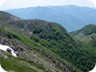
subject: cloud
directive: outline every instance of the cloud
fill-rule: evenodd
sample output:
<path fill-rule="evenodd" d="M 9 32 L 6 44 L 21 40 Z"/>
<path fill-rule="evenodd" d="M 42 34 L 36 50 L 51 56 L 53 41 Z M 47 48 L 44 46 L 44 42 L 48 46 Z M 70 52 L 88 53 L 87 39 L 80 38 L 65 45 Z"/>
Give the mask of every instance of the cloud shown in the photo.
<path fill-rule="evenodd" d="M 64 0 L 8 0 L 2 4 L 1 9 L 5 9 L 16 8 L 28 7 L 31 6 L 29 7 L 34 6 L 41 6 L 54 5 L 64 5 Z"/>
<path fill-rule="evenodd" d="M 96 6 L 96 0 L 90 0 L 93 4 L 94 2 L 95 8 Z"/>
<path fill-rule="evenodd" d="M 74 5 L 81 6 L 94 7 L 95 5 L 89 0 L 66 0 L 65 3 L 66 4 L 70 5 L 70 4 Z"/>
<path fill-rule="evenodd" d="M 1 5 L 1 4 L 5 2 L 7 0 L 0 0 L 0 7 Z"/>
<path fill-rule="evenodd" d="M 93 3 L 88 0 L 7 0 L 2 4 L 1 9 L 4 10 L 8 9 L 21 8 L 29 7 L 36 6 L 48 6 L 49 5 L 53 6 L 57 6 L 60 5 L 58 6 L 63 5 L 71 5 L 69 4 L 73 5 L 84 6 L 92 7 L 95 5 Z"/>

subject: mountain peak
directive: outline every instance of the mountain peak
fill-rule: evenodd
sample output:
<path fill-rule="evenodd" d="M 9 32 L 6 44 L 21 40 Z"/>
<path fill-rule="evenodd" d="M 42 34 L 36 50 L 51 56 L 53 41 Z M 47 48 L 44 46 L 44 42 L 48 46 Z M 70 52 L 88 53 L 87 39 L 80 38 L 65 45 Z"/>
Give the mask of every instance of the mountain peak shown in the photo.
<path fill-rule="evenodd" d="M 92 24 L 90 24 L 86 26 L 80 30 L 83 34 L 88 35 L 93 34 L 91 33 L 96 33 L 96 25 Z"/>
<path fill-rule="evenodd" d="M 6 12 L 0 11 L 0 21 L 9 20 L 18 20 L 21 19 L 17 17 L 10 14 Z"/>
<path fill-rule="evenodd" d="M 96 33 L 96 25 L 92 24 L 88 24 L 90 25 L 87 25 L 81 29 L 71 33 L 74 35 L 78 34 L 83 35 L 90 35 L 94 33 Z"/>

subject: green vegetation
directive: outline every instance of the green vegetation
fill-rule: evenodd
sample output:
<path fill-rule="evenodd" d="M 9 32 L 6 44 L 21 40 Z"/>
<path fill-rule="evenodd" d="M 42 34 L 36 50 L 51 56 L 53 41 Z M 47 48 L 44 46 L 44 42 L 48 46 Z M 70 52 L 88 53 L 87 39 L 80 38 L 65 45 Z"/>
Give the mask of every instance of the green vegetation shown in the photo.
<path fill-rule="evenodd" d="M 37 71 L 31 68 L 29 63 L 25 62 L 26 61 L 19 60 L 15 58 L 6 59 L 2 58 L 0 58 L 0 62 L 3 68 L 8 71 L 12 71 L 12 70 L 16 72 L 37 72 Z"/>
<path fill-rule="evenodd" d="M 31 39 L 36 41 L 38 44 L 38 42 L 42 45 L 46 47 L 57 54 L 62 58 L 65 59 L 74 65 L 78 68 L 81 69 L 81 70 L 86 72 L 92 69 L 93 68 L 95 63 L 94 62 L 95 60 L 91 53 L 90 53 L 84 49 L 83 50 L 83 45 L 80 45 L 73 40 L 66 32 L 64 33 L 60 30 L 59 32 L 59 29 L 55 28 L 54 27 L 53 31 L 52 31 L 49 33 L 43 32 L 37 33 L 33 33 L 33 37 Z M 37 39 L 34 39 L 35 38 Z"/>
<path fill-rule="evenodd" d="M 96 47 L 95 49 L 96 45 L 96 25 L 92 24 L 91 24 L 89 25 L 88 25 L 81 29 L 77 31 L 71 33 L 71 35 L 74 39 L 75 40 L 79 41 L 83 46 L 83 49 L 81 50 L 84 50 L 90 53 L 90 54 L 93 55 L 88 57 L 91 57 L 87 59 L 89 59 L 92 57 L 92 59 L 90 60 L 93 60 L 88 62 L 93 62 L 95 65 L 96 61 Z M 87 61 L 86 60 L 86 62 L 87 62 Z"/>
<path fill-rule="evenodd" d="M 23 44 L 27 46 L 26 50 L 27 49 L 33 51 L 33 50 L 37 52 L 40 56 L 45 57 L 42 59 L 46 58 L 46 60 L 50 61 L 51 64 L 54 63 L 57 70 L 58 69 L 64 71 L 66 70 L 64 69 L 59 67 L 60 65 L 61 67 L 60 62 L 65 65 L 68 70 L 68 68 L 70 69 L 77 72 L 86 72 L 90 70 L 94 67 L 96 60 L 95 54 L 96 56 L 96 50 L 92 49 L 94 48 L 90 46 L 96 46 L 92 44 L 94 43 L 90 44 L 92 45 L 83 44 L 82 41 L 79 41 L 79 39 L 77 39 L 78 38 L 82 37 L 86 35 L 92 34 L 94 34 L 90 32 L 94 32 L 95 34 L 94 25 L 92 28 L 93 31 L 89 31 L 92 29 L 89 29 L 90 25 L 88 28 L 89 33 L 85 33 L 88 31 L 85 29 L 84 28 L 85 32 L 81 32 L 81 36 L 75 34 L 81 31 L 77 31 L 74 33 L 72 33 L 72 36 L 74 36 L 74 40 L 68 33 L 67 33 L 65 29 L 60 26 L 59 24 L 51 22 L 49 22 L 41 20 L 17 20 L 9 21 L 11 20 L 7 20 L 1 24 L 0 25 L 1 26 L 0 31 L 0 37 L 2 38 L 6 38 L 10 40 L 14 40 L 14 39 L 19 41 Z M 30 70 L 27 72 L 29 72 L 33 70 L 33 72 L 37 71 L 38 68 L 39 69 L 43 70 L 45 72 L 47 71 L 45 67 L 44 66 L 43 67 L 44 63 L 38 64 L 36 62 L 30 63 L 28 63 L 28 59 L 32 57 L 32 56 L 30 53 L 27 57 L 27 55 L 23 56 L 19 59 L 18 57 L 15 62 L 17 64 L 13 67 L 10 64 L 11 59 L 10 60 L 8 60 L 1 58 L 1 61 L 5 61 L 6 62 L 2 64 L 4 68 L 9 70 L 11 68 L 12 69 L 17 70 L 15 71 L 19 72 L 18 69 L 21 68 L 22 71 L 19 71 L 22 72 L 26 72 L 23 70 L 26 69 Z M 25 66 L 29 64 L 32 64 L 33 67 L 34 65 L 37 69 L 33 69 L 33 68 L 30 69 L 30 67 L 27 67 Z M 8 63 L 9 63 L 10 67 L 10 68 L 5 68 L 7 67 L 5 63 Z M 19 65 L 17 65 L 19 62 L 22 63 L 20 67 Z M 86 38 L 86 39 L 80 39 L 81 40 L 87 40 L 87 39 L 85 36 L 84 38 Z M 25 62 L 24 64 L 26 63 L 26 65 L 23 65 L 22 61 L 23 62 Z M 89 43 L 90 40 L 88 38 L 88 43 Z M 14 58 L 12 58 L 13 59 L 12 62 L 14 62 Z M 24 69 L 22 69 L 21 66 L 23 67 Z M 92 35 L 91 38 L 93 38 Z M 56 62 L 57 60 L 57 64 Z M 76 38 L 75 37 L 78 37 Z"/>

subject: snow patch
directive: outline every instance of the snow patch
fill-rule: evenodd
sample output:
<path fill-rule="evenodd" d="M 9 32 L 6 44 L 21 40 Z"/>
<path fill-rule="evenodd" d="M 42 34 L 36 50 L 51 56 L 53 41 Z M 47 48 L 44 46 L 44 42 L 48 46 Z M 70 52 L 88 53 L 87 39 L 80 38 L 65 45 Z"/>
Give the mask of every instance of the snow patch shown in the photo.
<path fill-rule="evenodd" d="M 7 49 L 10 49 L 13 56 L 16 57 L 17 57 L 17 56 L 12 48 L 6 45 L 1 45 L 0 43 L 0 50 L 2 50 L 6 52 L 7 52 Z M 0 64 L 0 72 L 8 72 L 4 70 L 1 66 Z M 9 72 L 13 72 L 15 71 L 11 71 Z M 6 55 L 5 57 L 7 57 Z"/>
<path fill-rule="evenodd" d="M 1 45 L 0 43 L 0 50 L 7 51 L 7 49 L 10 49 L 13 56 L 16 57 L 17 57 L 17 56 L 12 48 L 6 45 Z"/>

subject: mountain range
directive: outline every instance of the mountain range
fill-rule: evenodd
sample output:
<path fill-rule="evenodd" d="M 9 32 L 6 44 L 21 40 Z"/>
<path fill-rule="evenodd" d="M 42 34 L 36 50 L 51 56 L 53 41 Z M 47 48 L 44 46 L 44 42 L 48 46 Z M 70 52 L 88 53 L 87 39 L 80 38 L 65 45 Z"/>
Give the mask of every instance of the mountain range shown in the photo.
<path fill-rule="evenodd" d="M 51 6 L 39 7 L 41 6 L 35 7 L 24 8 L 18 9 L 13 9 L 5 11 L 8 12 L 14 15 L 24 19 L 38 19 L 54 22 L 56 22 L 60 24 L 67 29 L 68 32 L 74 31 L 83 27 L 89 24 L 96 24 L 96 9 L 87 7 L 82 7 L 71 5 L 67 5 L 65 6 Z"/>

